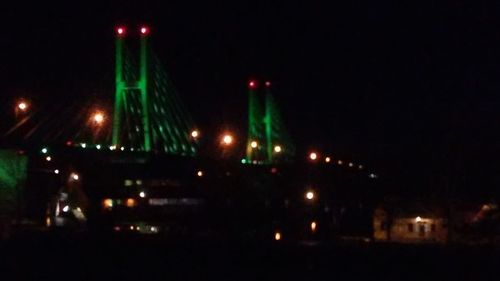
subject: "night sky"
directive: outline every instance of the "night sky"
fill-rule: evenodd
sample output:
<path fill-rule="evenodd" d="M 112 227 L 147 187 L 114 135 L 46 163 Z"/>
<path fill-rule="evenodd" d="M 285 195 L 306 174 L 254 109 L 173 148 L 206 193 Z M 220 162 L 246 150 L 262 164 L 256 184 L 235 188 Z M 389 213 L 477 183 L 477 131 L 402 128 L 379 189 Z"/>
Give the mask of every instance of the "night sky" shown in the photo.
<path fill-rule="evenodd" d="M 201 128 L 222 125 L 234 128 L 246 123 L 246 82 L 249 78 L 268 79 L 273 82 L 275 95 L 290 132 L 300 149 L 314 148 L 330 151 L 332 156 L 361 163 L 388 177 L 393 177 L 408 185 L 439 185 L 443 183 L 496 186 L 500 183 L 498 159 L 500 150 L 500 4 L 470 6 L 464 1 L 450 1 L 437 4 L 418 1 L 345 1 L 341 4 L 305 2 L 301 4 L 284 1 L 280 4 L 271 4 L 267 1 L 219 3 L 207 1 L 203 4 L 187 1 L 169 2 L 123 1 L 122 4 L 65 4 L 36 6 L 24 4 L 13 7 L 2 7 L 0 14 L 2 33 L 0 41 L 0 92 L 4 106 L 15 97 L 21 96 L 47 101 L 71 100 L 91 95 L 108 99 L 113 98 L 114 62 L 114 26 L 123 24 L 133 28 L 144 22 L 152 28 L 151 41 L 186 105 Z"/>

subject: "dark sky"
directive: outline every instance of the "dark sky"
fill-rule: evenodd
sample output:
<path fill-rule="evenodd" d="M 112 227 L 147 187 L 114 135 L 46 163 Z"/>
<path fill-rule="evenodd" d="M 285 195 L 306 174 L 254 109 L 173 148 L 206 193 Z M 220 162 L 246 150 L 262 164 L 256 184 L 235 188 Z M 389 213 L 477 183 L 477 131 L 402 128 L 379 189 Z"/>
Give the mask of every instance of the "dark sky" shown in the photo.
<path fill-rule="evenodd" d="M 89 4 L 42 5 L 20 4 L 15 7 L 2 7 L 0 14 L 2 33 L 0 41 L 0 90 L 4 99 L 21 95 L 47 100 L 95 95 L 111 99 L 113 95 L 113 28 L 118 22 L 133 27 L 144 22 L 152 27 L 151 41 L 187 106 L 200 125 L 205 126 L 221 123 L 237 126 L 244 121 L 246 113 L 246 80 L 251 77 L 269 79 L 274 82 L 275 94 L 292 135 L 300 148 L 318 148 L 330 151 L 332 155 L 363 163 L 387 174 L 397 174 L 401 178 L 412 178 L 421 174 L 432 181 L 444 174 L 457 178 L 466 174 L 490 179 L 483 184 L 495 184 L 500 150 L 500 4 L 471 5 L 463 1 L 432 1 L 441 3 L 410 3 L 419 1 L 326 1 L 322 3 L 305 0 L 303 4 L 286 1 L 276 5 L 266 1 L 218 3 L 209 0 L 203 4 L 187 1 L 170 2 L 122 1 L 122 3 L 93 5 Z"/>

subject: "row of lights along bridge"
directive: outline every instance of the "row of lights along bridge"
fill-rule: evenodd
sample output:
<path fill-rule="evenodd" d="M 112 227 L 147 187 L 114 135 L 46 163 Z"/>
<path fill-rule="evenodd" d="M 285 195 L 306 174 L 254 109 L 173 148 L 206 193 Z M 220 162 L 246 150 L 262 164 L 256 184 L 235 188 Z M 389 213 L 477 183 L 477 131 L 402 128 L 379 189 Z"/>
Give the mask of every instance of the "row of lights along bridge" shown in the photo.
<path fill-rule="evenodd" d="M 315 151 L 309 152 L 308 159 L 312 162 L 324 161 L 326 163 L 332 163 L 341 166 L 345 164 L 350 168 L 356 168 L 361 170 L 365 167 L 360 164 L 357 165 L 352 162 L 345 163 L 339 159 L 334 161 L 332 157 L 327 155 L 321 160 L 320 154 Z M 96 127 L 100 127 L 103 126 L 107 119 L 106 114 L 100 110 L 95 110 L 89 118 L 92 125 Z M 27 113 L 31 107 L 31 105 L 26 99 L 20 99 L 15 106 L 15 111 L 16 117 L 24 113 Z M 233 134 L 229 132 L 225 132 L 220 138 L 220 142 L 221 146 L 226 147 L 233 146 L 235 143 L 235 138 Z M 198 140 L 201 136 L 200 130 L 195 129 L 190 132 L 191 139 Z M 256 141 L 251 141 L 249 146 L 253 149 L 257 149 L 260 144 Z M 275 153 L 281 153 L 283 149 L 280 145 L 275 145 L 273 149 Z M 256 83 L 250 80 L 249 87 L 256 87 Z M 83 143 L 79 145 L 83 148 L 87 148 L 87 144 Z M 110 146 L 110 150 L 116 150 L 116 146 Z M 376 174 L 370 174 L 370 178 L 375 178 Z M 101 145 L 96 145 L 96 149 L 101 149 Z M 121 147 L 120 150 L 124 151 L 125 147 Z M 51 161 L 49 155 L 46 160 Z"/>

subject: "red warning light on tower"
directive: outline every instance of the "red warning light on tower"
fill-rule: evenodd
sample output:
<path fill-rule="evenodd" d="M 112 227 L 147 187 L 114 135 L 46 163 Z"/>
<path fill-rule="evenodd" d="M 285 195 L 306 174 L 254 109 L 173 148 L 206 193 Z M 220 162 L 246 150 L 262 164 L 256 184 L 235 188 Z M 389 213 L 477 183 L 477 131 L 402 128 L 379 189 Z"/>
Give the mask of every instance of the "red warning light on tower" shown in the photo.
<path fill-rule="evenodd" d="M 248 84 L 249 88 L 253 89 L 257 87 L 257 82 L 254 80 L 250 80 Z"/>
<path fill-rule="evenodd" d="M 123 27 L 118 27 L 116 30 L 117 34 L 120 35 L 124 35 L 125 33 L 125 28 Z"/>
<path fill-rule="evenodd" d="M 145 26 L 144 26 L 140 28 L 140 33 L 144 35 L 147 35 L 149 32 L 149 28 Z"/>

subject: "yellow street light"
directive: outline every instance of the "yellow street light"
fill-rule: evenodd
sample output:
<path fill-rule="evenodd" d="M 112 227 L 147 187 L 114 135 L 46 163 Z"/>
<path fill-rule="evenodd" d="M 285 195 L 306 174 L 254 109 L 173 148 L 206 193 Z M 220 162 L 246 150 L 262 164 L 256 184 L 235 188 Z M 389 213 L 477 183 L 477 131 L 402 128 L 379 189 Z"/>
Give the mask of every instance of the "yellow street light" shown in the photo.
<path fill-rule="evenodd" d="M 309 154 L 309 158 L 314 161 L 315 160 L 316 160 L 318 156 L 316 152 L 312 152 Z"/>
<path fill-rule="evenodd" d="M 274 238 L 276 241 L 280 241 L 281 239 L 281 233 L 279 232 L 275 232 Z"/>
<path fill-rule="evenodd" d="M 258 145 L 257 141 L 252 141 L 250 145 L 251 147 L 255 149 L 256 147 L 257 149 Z"/>
<path fill-rule="evenodd" d="M 229 134 L 225 134 L 222 139 L 222 144 L 227 146 L 232 144 L 233 142 L 233 136 Z"/>
<path fill-rule="evenodd" d="M 317 227 L 317 224 L 314 220 L 312 223 L 311 221 L 310 227 L 312 232 L 315 232 Z"/>
<path fill-rule="evenodd" d="M 28 107 L 28 104 L 25 102 L 19 102 L 17 106 L 18 109 L 22 111 L 26 111 Z"/>
<path fill-rule="evenodd" d="M 315 196 L 314 192 L 312 191 L 307 191 L 305 195 L 306 199 L 309 200 L 313 200 Z"/>

